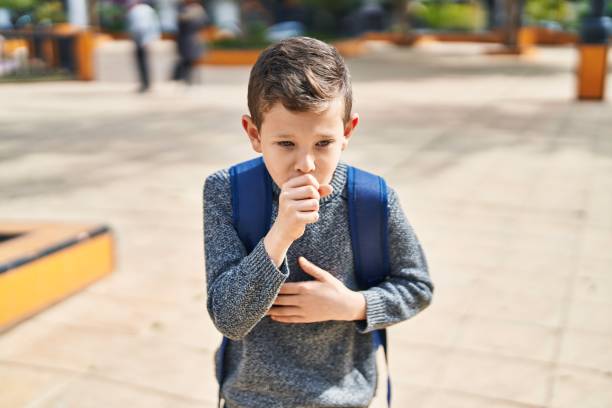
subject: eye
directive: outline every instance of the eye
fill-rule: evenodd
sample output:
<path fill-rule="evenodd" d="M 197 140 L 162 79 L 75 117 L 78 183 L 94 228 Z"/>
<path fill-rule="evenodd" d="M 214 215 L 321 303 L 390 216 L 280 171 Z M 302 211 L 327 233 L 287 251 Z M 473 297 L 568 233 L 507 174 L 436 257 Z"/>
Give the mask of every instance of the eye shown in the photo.
<path fill-rule="evenodd" d="M 326 140 L 319 142 L 317 145 L 320 147 L 326 147 L 333 143 L 333 140 Z"/>
<path fill-rule="evenodd" d="M 285 148 L 293 147 L 293 142 L 287 141 L 281 141 L 276 143 L 282 147 L 287 147 Z"/>

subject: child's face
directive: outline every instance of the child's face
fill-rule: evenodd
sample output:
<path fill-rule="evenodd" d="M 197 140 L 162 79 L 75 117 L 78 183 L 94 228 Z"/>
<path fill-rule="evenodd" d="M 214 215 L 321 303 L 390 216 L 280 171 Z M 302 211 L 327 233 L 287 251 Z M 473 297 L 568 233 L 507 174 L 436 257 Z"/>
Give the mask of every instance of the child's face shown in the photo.
<path fill-rule="evenodd" d="M 259 132 L 248 114 L 242 117 L 242 123 L 255 151 L 262 154 L 267 168 L 274 182 L 280 187 L 288 180 L 305 174 L 312 174 L 320 184 L 329 184 L 342 152 L 346 147 L 359 120 L 358 114 L 354 113 L 347 124 L 343 124 L 344 108 L 342 97 L 338 97 L 330 103 L 328 109 L 320 113 L 308 112 L 293 112 L 286 109 L 280 102 L 275 104 L 268 112 L 263 115 L 263 122 Z"/>

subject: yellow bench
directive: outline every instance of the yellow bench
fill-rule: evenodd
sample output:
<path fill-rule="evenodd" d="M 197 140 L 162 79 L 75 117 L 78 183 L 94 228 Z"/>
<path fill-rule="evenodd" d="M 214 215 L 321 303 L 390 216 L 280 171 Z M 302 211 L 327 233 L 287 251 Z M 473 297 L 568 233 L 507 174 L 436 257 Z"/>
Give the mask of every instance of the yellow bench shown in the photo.
<path fill-rule="evenodd" d="M 83 288 L 112 271 L 114 264 L 114 248 L 112 234 L 108 227 L 58 224 L 36 224 L 0 222 L 0 333 L 10 327 Z"/>

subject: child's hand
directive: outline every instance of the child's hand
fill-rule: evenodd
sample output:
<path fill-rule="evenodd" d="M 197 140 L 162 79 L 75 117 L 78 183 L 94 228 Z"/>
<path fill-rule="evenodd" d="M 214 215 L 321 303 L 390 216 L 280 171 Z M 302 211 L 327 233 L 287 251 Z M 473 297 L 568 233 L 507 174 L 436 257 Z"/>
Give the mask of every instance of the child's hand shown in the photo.
<path fill-rule="evenodd" d="M 365 297 L 358 292 L 350 290 L 340 281 L 328 272 L 316 266 L 301 256 L 298 261 L 303 270 L 317 280 L 311 281 L 288 283 L 283 284 L 273 305 L 266 314 L 276 321 L 286 323 L 308 323 L 332 320 L 344 320 L 348 321 L 365 319 L 366 307 Z"/>
<path fill-rule="evenodd" d="M 314 176 L 310 174 L 304 175 L 290 179 L 283 184 L 279 198 L 279 209 L 274 228 L 286 239 L 292 242 L 301 237 L 304 233 L 306 224 L 315 223 L 319 218 L 319 199 L 331 193 L 333 189 L 330 185 L 320 185 Z"/>

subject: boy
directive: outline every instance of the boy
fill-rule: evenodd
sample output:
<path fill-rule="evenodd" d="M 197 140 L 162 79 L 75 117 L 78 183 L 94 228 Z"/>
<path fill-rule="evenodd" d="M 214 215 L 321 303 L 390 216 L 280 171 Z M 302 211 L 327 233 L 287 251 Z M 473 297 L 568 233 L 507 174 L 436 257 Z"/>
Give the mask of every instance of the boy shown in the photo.
<path fill-rule="evenodd" d="M 371 403 L 377 383 L 376 355 L 372 343 L 372 332 L 410 318 L 430 304 L 433 290 L 422 248 L 404 215 L 394 189 L 388 188 L 388 224 L 390 275 L 380 284 L 365 290 L 357 290 L 348 220 L 346 190 L 347 164 L 339 159 L 359 121 L 359 116 L 352 112 L 352 95 L 348 69 L 336 49 L 320 41 L 304 36 L 281 41 L 265 50 L 252 69 L 248 89 L 249 115 L 242 116 L 242 124 L 255 151 L 262 154 L 265 166 L 273 181 L 272 224 L 267 233 L 248 254 L 232 223 L 232 194 L 228 169 L 221 170 L 207 177 L 204 188 L 204 222 L 208 312 L 219 331 L 230 340 L 224 353 L 217 351 L 215 358 L 217 366 L 224 360 L 225 373 L 220 393 L 227 408 L 300 407 L 366 407 Z"/>

